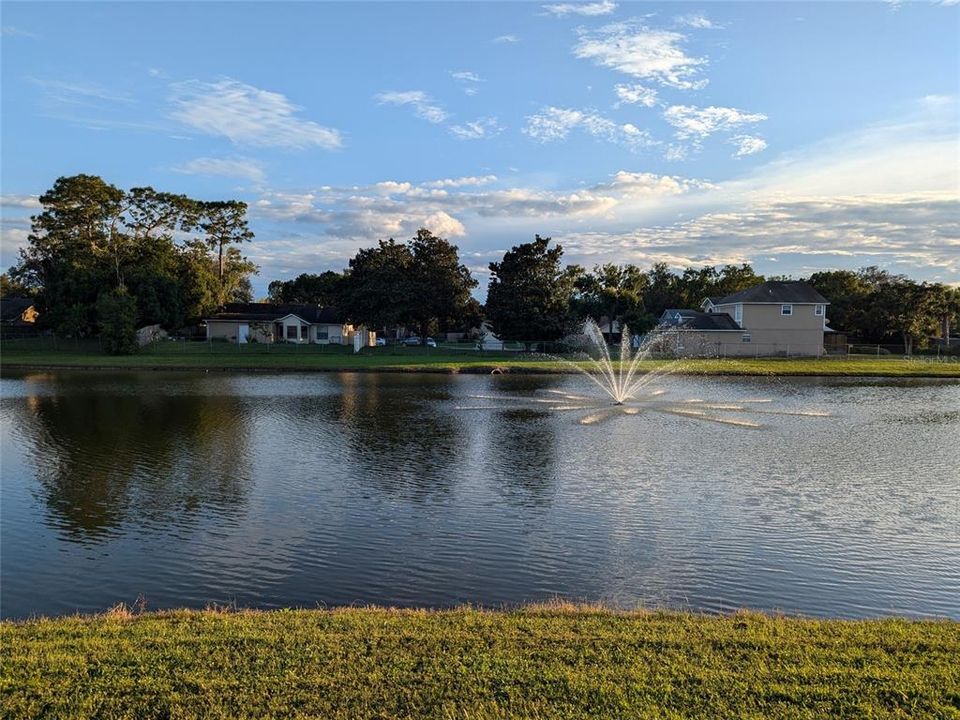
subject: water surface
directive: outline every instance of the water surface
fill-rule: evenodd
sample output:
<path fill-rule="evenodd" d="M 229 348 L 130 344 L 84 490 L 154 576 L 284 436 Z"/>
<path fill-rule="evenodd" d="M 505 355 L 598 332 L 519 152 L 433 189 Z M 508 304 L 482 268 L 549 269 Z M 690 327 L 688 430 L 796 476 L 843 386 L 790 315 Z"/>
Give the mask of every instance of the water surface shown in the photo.
<path fill-rule="evenodd" d="M 895 614 L 960 617 L 960 388 L 957 382 L 800 379 L 674 378 L 668 381 L 672 398 L 773 399 L 768 409 L 828 411 L 831 417 L 756 415 L 765 427 L 747 429 L 658 414 L 618 417 L 597 426 L 579 426 L 574 415 L 518 409 L 461 411 L 475 393 L 535 396 L 550 387 L 590 392 L 589 381 L 579 377 L 334 374 L 102 373 L 8 373 L 1 381 L 0 611 L 4 617 L 96 611 L 142 597 L 148 608 L 228 604 L 261 607 L 367 604 L 446 606 L 468 602 L 494 606 L 559 597 L 618 605 L 722 611 L 743 607 L 822 616 L 860 617 Z"/>

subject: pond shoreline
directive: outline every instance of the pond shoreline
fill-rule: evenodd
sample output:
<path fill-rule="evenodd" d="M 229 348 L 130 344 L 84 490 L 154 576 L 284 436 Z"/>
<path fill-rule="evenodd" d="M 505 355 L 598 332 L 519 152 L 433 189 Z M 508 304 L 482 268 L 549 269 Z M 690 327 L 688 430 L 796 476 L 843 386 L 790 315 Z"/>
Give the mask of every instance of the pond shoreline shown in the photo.
<path fill-rule="evenodd" d="M 184 610 L 136 614 L 121 606 L 107 614 L 0 623 L 6 707 L 11 716 L 85 716 L 92 707 L 105 716 L 218 716 L 239 718 L 305 716 L 337 718 L 408 717 L 511 717 L 572 718 L 671 715 L 708 718 L 794 714 L 826 717 L 899 716 L 946 717 L 955 709 L 957 672 L 952 660 L 960 651 L 960 622 L 933 620 L 821 620 L 743 612 L 717 616 L 672 612 L 606 610 L 602 607 L 554 603 L 511 610 L 485 610 L 467 607 L 444 610 L 398 610 L 379 607 L 257 611 Z"/>
<path fill-rule="evenodd" d="M 64 371 L 111 372 L 136 370 L 143 371 L 205 371 L 209 372 L 282 374 L 287 373 L 364 373 L 467 375 L 576 375 L 578 371 L 570 368 L 539 362 L 510 361 L 506 363 L 417 364 L 345 365 L 236 365 L 179 363 L 175 364 L 139 363 L 122 364 L 50 363 L 0 362 L 0 377 L 7 372 Z M 875 378 L 960 379 L 960 363 L 941 364 L 925 363 L 923 367 L 891 365 L 891 361 L 867 361 L 866 368 L 861 362 L 849 368 L 837 367 L 838 363 L 847 361 L 819 361 L 831 363 L 831 367 L 798 367 L 796 361 L 789 367 L 777 367 L 777 363 L 786 363 L 791 361 L 771 360 L 752 361 L 731 367 L 716 367 L 725 362 L 739 361 L 707 361 L 712 364 L 691 368 L 679 368 L 672 374 L 690 376 L 766 377 L 826 377 Z M 650 373 L 651 369 L 642 369 L 640 374 Z M 803 364 L 818 362 L 806 359 Z"/>

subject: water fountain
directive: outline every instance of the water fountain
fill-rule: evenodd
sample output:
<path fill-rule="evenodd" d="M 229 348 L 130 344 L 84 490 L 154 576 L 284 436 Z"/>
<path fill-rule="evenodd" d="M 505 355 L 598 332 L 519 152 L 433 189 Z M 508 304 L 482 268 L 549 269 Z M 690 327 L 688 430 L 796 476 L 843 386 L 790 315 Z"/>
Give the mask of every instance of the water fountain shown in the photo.
<path fill-rule="evenodd" d="M 482 395 L 472 395 L 472 399 L 502 402 L 516 409 L 537 409 L 561 412 L 581 412 L 580 424 L 592 425 L 620 415 L 632 416 L 647 412 L 656 412 L 704 421 L 757 429 L 762 425 L 754 419 L 741 415 L 773 414 L 824 417 L 830 414 L 820 411 L 782 411 L 761 407 L 772 402 L 770 398 L 739 399 L 734 402 L 711 401 L 698 398 L 671 398 L 668 388 L 657 387 L 657 382 L 685 368 L 686 361 L 679 359 L 666 360 L 646 372 L 641 372 L 641 363 L 650 359 L 654 348 L 660 347 L 670 332 L 668 328 L 658 328 L 647 334 L 635 348 L 628 327 L 622 326 L 619 358 L 614 358 L 600 328 L 595 321 L 589 320 L 584 323 L 581 337 L 586 350 L 575 359 L 550 356 L 554 360 L 589 378 L 602 393 L 591 395 L 551 389 L 541 391 L 538 398 Z M 459 407 L 463 410 L 481 410 L 502 409 L 504 404 Z"/>

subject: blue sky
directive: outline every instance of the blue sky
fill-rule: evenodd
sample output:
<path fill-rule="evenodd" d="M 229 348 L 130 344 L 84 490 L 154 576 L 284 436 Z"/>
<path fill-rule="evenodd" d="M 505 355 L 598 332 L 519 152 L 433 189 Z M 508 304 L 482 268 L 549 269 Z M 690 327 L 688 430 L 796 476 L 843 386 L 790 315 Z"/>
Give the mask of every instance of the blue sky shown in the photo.
<path fill-rule="evenodd" d="M 2 163 L 3 229 L 0 262 L 7 268 L 24 242 L 37 198 L 60 174 L 94 173 L 121 187 L 144 185 L 206 199 L 233 197 L 248 201 L 256 241 L 245 250 L 263 268 L 254 285 L 261 295 L 269 280 L 343 266 L 356 249 L 384 237 L 409 238 L 421 224 L 453 240 L 482 281 L 488 261 L 537 232 L 559 240 L 573 263 L 666 261 L 674 267 L 749 261 L 764 273 L 803 275 L 824 268 L 878 265 L 922 279 L 960 283 L 958 97 L 960 93 L 960 8 L 954 3 L 618 3 L 602 0 L 588 3 L 2 3 Z"/>

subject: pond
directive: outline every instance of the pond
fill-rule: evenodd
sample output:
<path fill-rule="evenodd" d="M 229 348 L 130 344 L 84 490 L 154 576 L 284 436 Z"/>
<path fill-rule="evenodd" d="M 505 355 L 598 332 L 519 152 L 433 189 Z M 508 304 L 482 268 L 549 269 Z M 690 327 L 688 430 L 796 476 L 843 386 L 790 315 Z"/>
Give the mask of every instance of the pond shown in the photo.
<path fill-rule="evenodd" d="M 242 374 L 175 372 L 6 373 L 0 384 L 2 502 L 0 506 L 0 611 L 4 617 L 98 611 L 140 598 L 148 609 L 219 604 L 262 608 L 376 603 L 399 606 L 504 605 L 561 598 L 627 607 L 659 607 L 714 612 L 748 608 L 821 616 L 860 617 L 893 614 L 960 617 L 960 383 L 944 381 L 673 377 L 662 384 L 672 398 L 729 402 L 763 398 L 767 410 L 822 413 L 826 416 L 755 414 L 759 429 L 649 411 L 582 426 L 575 415 L 514 401 L 541 398 L 546 390 L 593 393 L 588 379 L 574 376 L 462 376 L 382 374 Z"/>

